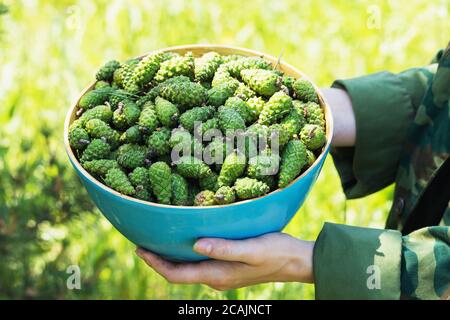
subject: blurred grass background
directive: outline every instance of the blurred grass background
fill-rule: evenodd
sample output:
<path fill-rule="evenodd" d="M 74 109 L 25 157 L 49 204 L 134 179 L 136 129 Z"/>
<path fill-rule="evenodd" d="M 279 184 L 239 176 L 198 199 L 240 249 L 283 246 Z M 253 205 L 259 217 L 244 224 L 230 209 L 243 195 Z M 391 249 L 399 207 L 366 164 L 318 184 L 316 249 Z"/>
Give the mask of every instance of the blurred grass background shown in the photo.
<path fill-rule="evenodd" d="M 334 79 L 356 76 L 385 69 L 396 72 L 409 67 L 426 64 L 437 50 L 447 44 L 450 29 L 449 0 L 385 1 L 297 1 L 293 0 L 261 1 L 166 1 L 108 0 L 86 1 L 54 0 L 4 0 L 9 12 L 0 16 L 0 299 L 17 298 L 70 298 L 209 299 L 213 298 L 262 299 L 310 299 L 314 297 L 313 285 L 270 283 L 219 293 L 204 286 L 170 285 L 134 256 L 134 246 L 115 231 L 93 206 L 68 163 L 63 147 L 62 130 L 65 112 L 75 97 L 93 78 L 95 71 L 104 61 L 114 58 L 122 60 L 161 47 L 193 43 L 214 43 L 236 45 L 266 52 L 277 56 L 283 50 L 283 59 L 301 69 L 321 86 L 329 86 Z M 314 240 L 325 221 L 377 227 L 383 227 L 392 197 L 392 186 L 362 200 L 345 201 L 337 174 L 329 157 L 319 179 L 306 203 L 285 231 L 303 239 Z M 66 286 L 68 265 L 80 265 L 82 279 L 82 290 L 68 290 Z"/>

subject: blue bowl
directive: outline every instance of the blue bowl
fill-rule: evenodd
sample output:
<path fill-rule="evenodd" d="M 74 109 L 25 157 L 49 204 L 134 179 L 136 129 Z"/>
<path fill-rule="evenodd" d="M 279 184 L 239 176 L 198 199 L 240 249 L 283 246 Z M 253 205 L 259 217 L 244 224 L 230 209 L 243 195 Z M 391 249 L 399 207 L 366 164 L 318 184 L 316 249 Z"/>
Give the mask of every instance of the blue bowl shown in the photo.
<path fill-rule="evenodd" d="M 89 174 L 79 163 L 69 146 L 67 133 L 69 125 L 75 118 L 79 97 L 66 117 L 64 141 L 67 153 L 72 164 L 93 201 L 103 214 L 124 236 L 135 244 L 158 254 L 166 258 L 177 261 L 199 261 L 207 258 L 194 252 L 192 248 L 195 241 L 202 237 L 215 237 L 231 239 L 241 239 L 258 236 L 267 233 L 281 231 L 298 211 L 319 175 L 330 146 L 332 127 L 330 110 L 322 96 L 318 90 L 321 103 L 325 112 L 327 127 L 327 142 L 321 154 L 312 166 L 285 188 L 276 190 L 265 196 L 228 205 L 205 207 L 171 206 L 143 201 L 123 195 L 104 185 Z M 164 50 L 182 53 L 189 51 L 199 54 L 209 51 L 216 51 L 222 54 L 234 54 L 263 56 L 274 64 L 278 60 L 274 57 L 245 49 L 232 47 L 204 45 L 192 45 L 180 47 L 169 48 Z M 281 63 L 280 67 L 282 71 L 296 77 L 305 77 L 300 71 L 285 63 Z M 81 93 L 80 97 L 94 85 L 92 84 Z"/>

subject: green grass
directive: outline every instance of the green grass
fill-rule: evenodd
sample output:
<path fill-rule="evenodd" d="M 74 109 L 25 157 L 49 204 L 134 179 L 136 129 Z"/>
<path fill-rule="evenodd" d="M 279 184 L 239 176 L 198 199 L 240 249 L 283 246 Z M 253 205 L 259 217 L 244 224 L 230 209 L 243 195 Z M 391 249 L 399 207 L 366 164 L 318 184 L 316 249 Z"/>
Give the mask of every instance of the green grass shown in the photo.
<path fill-rule="evenodd" d="M 301 69 L 320 86 L 329 86 L 334 79 L 357 76 L 385 69 L 397 72 L 409 67 L 427 64 L 437 49 L 446 45 L 450 22 L 448 1 L 306 1 L 125 1 L 121 0 L 75 1 L 5 1 L 10 11 L 0 19 L 0 177 L 0 298 L 49 298 L 230 299 L 308 299 L 314 298 L 314 286 L 294 283 L 269 283 L 226 292 L 217 292 L 204 286 L 170 285 L 134 256 L 134 246 L 121 236 L 93 207 L 69 165 L 62 147 L 62 128 L 65 112 L 78 93 L 92 80 L 96 69 L 105 61 L 112 58 L 124 59 L 166 46 L 194 43 L 218 43 L 246 47 L 278 56 L 282 52 L 283 59 Z M 346 202 L 330 157 L 318 181 L 304 205 L 286 229 L 291 235 L 310 240 L 315 239 L 325 221 L 367 226 L 383 227 L 392 197 L 392 186 L 364 199 Z M 73 263 L 81 266 L 82 290 L 66 290 L 66 268 Z"/>

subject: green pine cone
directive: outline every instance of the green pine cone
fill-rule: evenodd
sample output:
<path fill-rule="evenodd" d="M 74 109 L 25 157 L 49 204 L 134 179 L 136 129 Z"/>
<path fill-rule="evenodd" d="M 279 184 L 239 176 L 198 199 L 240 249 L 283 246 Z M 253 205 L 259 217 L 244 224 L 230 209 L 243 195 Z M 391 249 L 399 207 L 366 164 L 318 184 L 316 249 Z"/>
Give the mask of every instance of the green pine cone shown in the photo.
<path fill-rule="evenodd" d="M 196 127 L 194 131 L 200 137 L 204 137 L 202 136 L 206 133 L 210 134 L 211 136 L 219 131 L 220 131 L 220 127 L 219 120 L 216 118 L 211 118 L 200 124 L 200 126 Z M 212 130 L 216 129 L 215 130 L 215 131 Z"/>
<path fill-rule="evenodd" d="M 133 144 L 125 144 L 120 146 L 118 150 L 118 154 L 117 159 L 118 163 L 124 168 L 132 170 L 136 168 L 145 166 L 148 152 L 147 148 L 141 145 Z"/>
<path fill-rule="evenodd" d="M 127 123 L 126 118 L 123 112 L 123 104 L 121 103 L 118 108 L 114 111 L 112 121 L 112 125 L 113 125 L 115 129 L 121 130 L 125 130 L 128 126 Z"/>
<path fill-rule="evenodd" d="M 243 200 L 258 197 L 268 193 L 270 190 L 269 186 L 263 182 L 252 178 L 245 177 L 243 178 L 237 179 L 234 185 L 234 189 L 238 198 Z"/>
<path fill-rule="evenodd" d="M 184 177 L 176 173 L 173 173 L 171 177 L 172 187 L 172 199 L 171 204 L 181 206 L 185 206 L 189 205 L 189 187 L 188 183 Z"/>
<path fill-rule="evenodd" d="M 288 88 L 290 94 L 292 95 L 293 91 L 293 85 L 296 79 L 294 77 L 290 76 L 283 76 L 282 81 L 283 85 L 287 88 Z"/>
<path fill-rule="evenodd" d="M 320 126 L 310 124 L 306 124 L 302 129 L 300 133 L 300 136 L 302 141 L 309 150 L 316 150 L 322 147 L 326 142 L 326 138 L 325 133 Z"/>
<path fill-rule="evenodd" d="M 79 128 L 85 129 L 84 128 L 85 126 L 84 125 L 79 119 L 75 119 L 70 125 L 69 128 L 69 132 L 74 129 Z"/>
<path fill-rule="evenodd" d="M 292 137 L 292 136 L 288 130 L 281 124 L 277 123 L 276 123 L 269 126 L 270 138 L 270 144 L 273 149 L 275 145 L 276 140 L 280 149 L 284 147 Z"/>
<path fill-rule="evenodd" d="M 255 114 L 250 108 L 245 101 L 238 97 L 231 97 L 226 100 L 225 105 L 226 108 L 230 108 L 235 110 L 239 113 L 246 123 L 250 123 L 255 121 L 258 118 Z"/>
<path fill-rule="evenodd" d="M 207 90 L 203 86 L 198 83 L 191 82 L 188 77 L 184 76 L 176 76 L 165 81 L 158 86 L 159 95 L 169 101 L 181 107 L 186 108 L 191 108 L 195 106 L 200 106 L 206 99 Z"/>
<path fill-rule="evenodd" d="M 227 63 L 231 61 L 233 61 L 244 58 L 244 56 L 235 54 L 230 55 L 222 56 L 222 62 L 223 64 Z"/>
<path fill-rule="evenodd" d="M 143 136 L 141 131 L 138 125 L 135 125 L 129 128 L 121 135 L 120 140 L 121 143 L 133 143 L 137 144 L 141 142 Z"/>
<path fill-rule="evenodd" d="M 177 128 L 172 130 L 170 139 L 169 140 L 169 144 L 171 148 L 178 147 L 184 147 L 188 148 L 190 147 L 192 143 L 193 137 L 190 132 L 183 128 Z"/>
<path fill-rule="evenodd" d="M 142 58 L 134 69 L 130 78 L 131 83 L 135 84 L 139 87 L 142 87 L 149 83 L 155 76 L 160 68 L 161 63 L 165 56 L 161 53 L 152 53 Z"/>
<path fill-rule="evenodd" d="M 238 81 L 232 78 L 228 81 L 225 81 L 214 87 L 208 90 L 207 95 L 207 103 L 217 107 L 223 105 L 228 98 L 233 96 L 235 92 L 239 85 Z"/>
<path fill-rule="evenodd" d="M 283 152 L 281 157 L 281 161 L 279 177 L 278 186 L 282 188 L 286 187 L 289 183 L 297 177 L 306 163 L 306 147 L 301 141 L 297 140 L 290 140 Z"/>
<path fill-rule="evenodd" d="M 182 155 L 197 155 L 202 153 L 203 147 L 202 143 L 193 137 L 190 132 L 182 128 L 177 128 L 172 131 L 171 136 L 169 140 L 169 144 L 170 148 L 175 149 L 173 148 L 177 149 L 171 151 L 178 151 L 178 153 L 182 152 Z"/>
<path fill-rule="evenodd" d="M 248 164 L 247 171 L 247 176 L 256 179 L 261 180 L 268 176 L 272 176 L 278 173 L 279 169 L 279 164 L 280 160 L 278 154 L 260 154 L 250 159 Z"/>
<path fill-rule="evenodd" d="M 255 123 L 248 127 L 244 134 L 245 139 L 243 147 L 241 142 L 238 139 L 238 149 L 243 153 L 242 148 L 245 148 L 245 155 L 249 158 L 257 155 L 259 151 L 264 149 L 269 145 L 271 133 L 268 126 L 262 125 L 258 123 Z"/>
<path fill-rule="evenodd" d="M 258 57 L 246 57 L 239 59 L 225 63 L 223 66 L 229 72 L 231 76 L 236 78 L 241 76 L 241 72 L 245 69 L 265 69 L 267 70 L 272 68 L 271 64 L 262 58 Z"/>
<path fill-rule="evenodd" d="M 114 71 L 113 78 L 113 84 L 119 88 L 124 88 L 125 82 L 125 81 L 129 81 L 132 75 L 134 69 L 140 61 L 137 59 L 130 59 L 121 64 L 120 68 Z"/>
<path fill-rule="evenodd" d="M 258 153 L 258 148 L 262 149 L 263 145 L 258 145 L 259 141 L 258 142 L 257 136 L 252 133 L 245 132 L 243 136 L 244 136 L 243 144 L 242 141 L 238 140 L 236 146 L 237 150 L 238 150 L 246 155 L 247 159 L 248 159 L 257 155 Z"/>
<path fill-rule="evenodd" d="M 296 135 L 298 135 L 302 127 L 305 125 L 306 121 L 304 115 L 304 113 L 295 105 L 298 105 L 298 101 L 294 99 L 293 104 L 294 108 L 290 111 L 291 112 L 285 116 L 280 122 L 283 127 L 288 133 L 289 137 L 291 138 Z"/>
<path fill-rule="evenodd" d="M 224 161 L 218 178 L 218 183 L 219 187 L 226 186 L 232 186 L 236 179 L 241 176 L 244 172 L 246 165 L 246 159 L 245 155 L 244 155 L 239 152 L 234 151 L 227 156 Z"/>
<path fill-rule="evenodd" d="M 246 101 L 249 108 L 254 113 L 255 117 L 259 117 L 262 110 L 263 110 L 265 103 L 265 101 L 260 97 L 251 97 Z"/>
<path fill-rule="evenodd" d="M 215 201 L 215 193 L 212 191 L 208 190 L 204 190 L 197 194 L 194 201 L 194 206 L 211 206 L 216 204 Z"/>
<path fill-rule="evenodd" d="M 113 169 L 108 170 L 104 180 L 106 184 L 107 185 L 113 189 L 123 194 L 128 195 L 133 195 L 135 194 L 135 190 L 133 186 L 131 184 L 126 174 L 121 170 L 116 168 L 111 168 Z"/>
<path fill-rule="evenodd" d="M 212 106 L 206 106 L 202 107 L 195 107 L 183 113 L 179 118 L 179 122 L 183 127 L 184 128 L 193 133 L 194 129 L 195 122 L 203 122 L 213 117 L 215 113 L 215 108 Z"/>
<path fill-rule="evenodd" d="M 135 124 L 138 120 L 140 116 L 141 110 L 133 101 L 129 100 L 125 100 L 118 104 L 120 105 L 118 107 L 113 114 L 113 123 L 114 127 L 120 130 L 123 130 Z"/>
<path fill-rule="evenodd" d="M 129 81 L 126 81 L 124 86 L 124 90 L 126 90 L 130 95 L 137 96 L 140 94 L 141 90 L 142 89 L 129 79 L 126 79 Z"/>
<path fill-rule="evenodd" d="M 251 98 L 254 98 L 256 95 L 256 93 L 246 85 L 243 83 L 239 83 L 239 85 L 235 92 L 234 93 L 235 96 L 240 98 L 245 101 L 246 101 Z"/>
<path fill-rule="evenodd" d="M 141 200 L 148 201 L 153 201 L 151 194 L 148 190 L 141 185 L 139 185 L 135 188 L 135 192 L 134 197 Z"/>
<path fill-rule="evenodd" d="M 92 119 L 99 119 L 107 123 L 110 123 L 112 119 L 113 114 L 110 107 L 106 105 L 99 105 L 91 109 L 87 110 L 81 115 L 79 119 L 83 125 L 85 125 L 87 121 L 91 120 Z"/>
<path fill-rule="evenodd" d="M 241 76 L 243 80 L 252 90 L 261 95 L 269 97 L 279 90 L 282 81 L 281 77 L 272 71 L 268 70 L 260 69 L 246 69 L 241 71 Z"/>
<path fill-rule="evenodd" d="M 219 108 L 218 116 L 219 122 L 220 127 L 223 133 L 227 134 L 227 131 L 234 131 L 239 129 L 244 130 L 245 128 L 245 121 L 237 111 L 231 108 Z"/>
<path fill-rule="evenodd" d="M 151 89 L 144 95 L 139 97 L 136 101 L 137 106 L 141 109 L 141 110 L 145 108 L 143 107 L 149 104 L 152 105 L 154 104 L 154 100 L 156 99 L 157 95 L 153 96 L 153 95 L 149 93 L 154 91 L 151 91 L 158 87 L 155 87 Z M 154 109 L 154 106 L 153 107 Z"/>
<path fill-rule="evenodd" d="M 179 53 L 171 52 L 163 52 L 162 55 L 162 61 L 166 61 L 179 56 L 181 55 Z"/>
<path fill-rule="evenodd" d="M 94 160 L 83 162 L 83 166 L 86 170 L 92 174 L 97 176 L 104 177 L 109 170 L 113 168 L 120 169 L 119 165 L 116 160 L 108 159 L 97 159 L 99 160 Z"/>
<path fill-rule="evenodd" d="M 77 127 L 74 128 L 70 130 L 69 131 L 69 136 L 68 134 L 69 143 L 72 148 L 76 150 L 83 150 L 90 143 L 90 139 L 89 135 L 85 129 Z"/>
<path fill-rule="evenodd" d="M 170 128 L 175 127 L 177 124 L 178 119 L 179 115 L 179 111 L 176 105 L 158 96 L 155 100 L 155 109 L 158 119 L 162 125 L 163 125 Z"/>
<path fill-rule="evenodd" d="M 124 70 L 121 65 L 121 67 L 120 68 L 114 71 L 113 78 L 113 83 L 112 81 L 113 86 L 117 87 L 118 88 L 123 88 Z"/>
<path fill-rule="evenodd" d="M 246 133 L 248 136 L 252 135 L 253 138 L 259 140 L 259 142 L 266 142 L 266 145 L 269 141 L 270 135 L 271 133 L 269 127 L 270 126 L 260 124 L 256 122 L 247 128 Z"/>
<path fill-rule="evenodd" d="M 279 91 L 274 94 L 264 106 L 260 114 L 259 119 L 259 123 L 267 125 L 274 123 L 286 115 L 293 109 L 292 100 L 285 92 Z"/>
<path fill-rule="evenodd" d="M 199 58 L 195 60 L 195 69 L 194 71 L 196 80 L 201 82 L 210 81 L 213 77 L 219 66 L 222 62 L 222 58 L 219 53 L 213 52 L 208 52 L 203 55 Z"/>
<path fill-rule="evenodd" d="M 318 97 L 316 92 L 312 84 L 308 80 L 304 79 L 298 79 L 292 84 L 295 95 L 296 98 L 301 100 L 305 102 L 312 102 L 319 103 Z"/>
<path fill-rule="evenodd" d="M 227 155 L 233 152 L 233 145 L 232 141 L 225 140 L 221 138 L 216 137 L 207 145 L 203 153 L 204 161 L 208 164 L 216 164 L 221 165 L 224 161 Z"/>
<path fill-rule="evenodd" d="M 121 67 L 119 66 L 121 66 L 119 62 L 115 60 L 111 60 L 103 65 L 97 72 L 96 75 L 96 79 L 99 81 L 107 81 L 109 82 L 113 80 L 113 76 L 115 71 Z"/>
<path fill-rule="evenodd" d="M 159 125 L 157 114 L 153 105 L 149 103 L 148 103 L 146 104 L 145 104 L 142 110 L 138 120 L 138 124 L 143 132 L 147 134 L 149 134 L 155 130 Z"/>
<path fill-rule="evenodd" d="M 316 157 L 314 153 L 312 151 L 308 150 L 306 151 L 307 155 L 307 161 L 306 166 L 309 167 L 313 165 L 316 159 Z"/>
<path fill-rule="evenodd" d="M 160 67 L 155 76 L 155 80 L 161 82 L 169 78 L 182 75 L 190 78 L 194 78 L 194 60 L 193 56 L 191 52 L 187 52 L 184 56 L 177 56 L 165 61 L 160 64 Z"/>
<path fill-rule="evenodd" d="M 208 165 L 201 160 L 192 156 L 181 156 L 176 163 L 176 167 L 179 174 L 180 174 L 186 178 L 200 179 L 212 174 L 212 172 Z"/>
<path fill-rule="evenodd" d="M 325 120 L 324 113 L 321 107 L 317 103 L 312 102 L 308 103 L 302 104 L 304 114 L 306 118 L 306 122 L 309 124 L 312 124 L 320 126 L 324 131 L 325 129 Z"/>
<path fill-rule="evenodd" d="M 214 75 L 213 79 L 211 83 L 211 84 L 213 88 L 218 86 L 226 82 L 236 82 L 237 80 L 230 75 L 230 74 L 222 64 L 218 69 Z"/>
<path fill-rule="evenodd" d="M 122 102 L 126 100 L 132 100 L 133 96 L 133 95 L 122 89 L 118 89 L 113 91 L 112 91 L 109 97 L 108 101 L 112 110 L 114 111 L 115 110 L 118 108 L 120 102 Z"/>
<path fill-rule="evenodd" d="M 102 81 L 97 81 L 94 87 L 94 89 L 98 89 L 107 88 L 111 87 L 110 83 L 106 81 L 100 80 Z"/>
<path fill-rule="evenodd" d="M 150 186 L 149 173 L 147 169 L 143 167 L 136 167 L 128 176 L 129 179 L 132 185 L 135 187 L 141 186 L 146 189 L 149 190 Z"/>
<path fill-rule="evenodd" d="M 136 103 L 130 100 L 127 100 L 123 101 L 124 106 L 123 109 L 123 113 L 126 119 L 127 125 L 130 126 L 136 124 L 139 119 L 141 111 L 141 110 L 136 104 Z"/>
<path fill-rule="evenodd" d="M 154 156 L 161 156 L 169 153 L 170 151 L 170 147 L 169 140 L 171 136 L 171 130 L 165 127 L 163 127 L 155 130 L 149 137 L 147 141 L 147 144 L 149 148 L 149 152 Z"/>
<path fill-rule="evenodd" d="M 203 178 L 199 179 L 199 185 L 202 190 L 210 190 L 215 192 L 219 187 L 217 182 L 218 178 L 218 176 L 215 172 L 211 172 L 213 173 Z"/>
<path fill-rule="evenodd" d="M 146 96 L 148 100 L 150 100 L 154 101 L 156 98 L 156 97 L 161 96 L 161 88 L 164 86 L 160 83 L 158 83 L 150 89 L 149 90 L 145 96 Z M 182 76 L 183 79 L 189 79 L 189 78 Z M 177 80 L 180 81 L 185 81 L 183 80 Z M 171 83 L 169 82 L 174 81 L 172 80 L 168 82 Z M 167 101 L 167 98 L 166 99 Z"/>
<path fill-rule="evenodd" d="M 155 162 L 148 168 L 150 181 L 152 188 L 154 194 L 157 199 L 158 203 L 167 204 L 171 204 L 172 190 L 172 183 L 171 179 L 172 177 L 171 168 L 164 162 Z"/>
<path fill-rule="evenodd" d="M 235 202 L 235 192 L 233 188 L 228 186 L 221 186 L 215 193 L 215 201 L 218 205 L 222 205 L 229 204 Z"/>
<path fill-rule="evenodd" d="M 86 148 L 84 151 L 80 160 L 82 163 L 87 161 L 99 159 L 104 159 L 109 157 L 111 150 L 111 146 L 106 142 L 102 139 L 94 139 Z"/>
<path fill-rule="evenodd" d="M 87 121 L 85 126 L 86 130 L 91 138 L 105 138 L 110 145 L 114 149 L 118 147 L 120 142 L 120 134 L 115 130 L 111 128 L 108 124 L 103 121 L 99 119 L 92 119 Z"/>
<path fill-rule="evenodd" d="M 79 103 L 79 107 L 85 110 L 90 109 L 96 106 L 104 104 L 108 99 L 110 95 L 113 90 L 111 87 L 105 87 L 103 88 L 91 90 L 87 92 L 80 98 Z"/>
<path fill-rule="evenodd" d="M 123 89 L 124 89 L 130 94 L 138 94 L 140 91 L 141 87 L 137 84 L 135 74 L 136 76 L 136 71 L 138 63 L 140 62 L 136 63 L 128 63 L 122 64 L 121 69 L 123 70 L 122 73 L 123 81 L 122 79 Z"/>

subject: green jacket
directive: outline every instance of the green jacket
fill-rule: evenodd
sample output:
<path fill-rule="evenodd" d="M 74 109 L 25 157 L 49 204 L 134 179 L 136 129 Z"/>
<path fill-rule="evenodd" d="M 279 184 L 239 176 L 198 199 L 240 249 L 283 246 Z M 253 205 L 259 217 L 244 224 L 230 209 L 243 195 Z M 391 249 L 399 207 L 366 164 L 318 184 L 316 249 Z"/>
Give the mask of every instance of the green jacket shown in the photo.
<path fill-rule="evenodd" d="M 377 191 L 395 182 L 394 202 L 385 229 L 362 228 L 345 225 L 326 223 L 317 239 L 314 251 L 314 273 L 316 285 L 316 299 L 450 299 L 450 200 L 445 190 L 449 188 L 450 120 L 450 45 L 439 53 L 432 64 L 425 67 L 409 69 L 399 74 L 383 72 L 353 79 L 336 81 L 333 86 L 347 91 L 352 101 L 356 122 L 356 142 L 353 148 L 334 148 L 331 152 L 347 199 L 362 197 Z M 436 223 L 426 222 L 433 212 L 438 219 Z M 443 203 L 442 210 L 435 209 L 435 202 Z M 419 220 L 424 226 L 418 229 L 410 226 L 420 225 Z"/>

